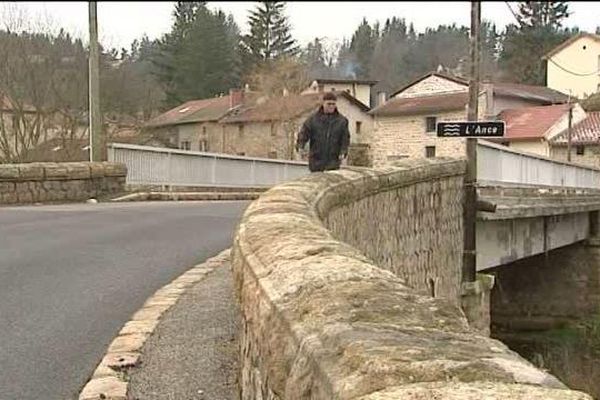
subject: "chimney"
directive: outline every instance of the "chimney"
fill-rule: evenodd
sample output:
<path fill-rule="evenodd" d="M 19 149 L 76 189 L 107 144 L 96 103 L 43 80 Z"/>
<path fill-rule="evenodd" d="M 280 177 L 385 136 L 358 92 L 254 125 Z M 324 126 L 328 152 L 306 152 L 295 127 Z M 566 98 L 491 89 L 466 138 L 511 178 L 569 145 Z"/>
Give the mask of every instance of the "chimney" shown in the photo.
<path fill-rule="evenodd" d="M 230 94 L 229 92 L 230 98 L 230 108 L 233 108 L 238 106 L 242 104 L 244 99 L 244 94 L 243 90 L 239 89 L 230 89 Z"/>
<path fill-rule="evenodd" d="M 387 93 L 385 92 L 378 92 L 377 97 L 377 102 L 376 106 L 380 106 L 386 103 L 387 99 Z"/>

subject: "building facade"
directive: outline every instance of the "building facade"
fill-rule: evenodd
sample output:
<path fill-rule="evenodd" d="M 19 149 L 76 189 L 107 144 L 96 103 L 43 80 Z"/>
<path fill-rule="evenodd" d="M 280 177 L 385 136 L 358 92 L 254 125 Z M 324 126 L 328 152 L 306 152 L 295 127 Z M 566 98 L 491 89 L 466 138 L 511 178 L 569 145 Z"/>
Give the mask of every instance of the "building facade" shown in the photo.
<path fill-rule="evenodd" d="M 566 94 L 570 94 L 575 97 L 582 99 L 586 98 L 592 94 L 600 92 L 600 35 L 585 33 L 580 33 L 555 48 L 543 57 L 547 64 L 547 72 L 546 78 L 548 87 Z"/>

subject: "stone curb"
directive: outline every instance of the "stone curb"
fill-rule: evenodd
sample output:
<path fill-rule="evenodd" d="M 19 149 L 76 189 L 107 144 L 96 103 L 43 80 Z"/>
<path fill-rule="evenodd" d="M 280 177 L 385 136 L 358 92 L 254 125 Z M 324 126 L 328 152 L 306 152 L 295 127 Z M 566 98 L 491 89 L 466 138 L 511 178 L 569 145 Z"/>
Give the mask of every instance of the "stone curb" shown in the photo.
<path fill-rule="evenodd" d="M 207 201 L 228 200 L 232 201 L 247 200 L 255 200 L 263 193 L 257 192 L 140 192 L 119 197 L 109 200 L 112 202 L 148 201 Z"/>
<path fill-rule="evenodd" d="M 145 342 L 154 332 L 163 314 L 175 304 L 187 290 L 200 281 L 209 273 L 230 259 L 230 248 L 203 262 L 193 267 L 165 286 L 154 293 L 124 326 L 109 346 L 105 355 L 88 381 L 79 394 L 78 400 L 127 400 L 128 382 L 128 370 L 140 364 L 141 351 Z"/>

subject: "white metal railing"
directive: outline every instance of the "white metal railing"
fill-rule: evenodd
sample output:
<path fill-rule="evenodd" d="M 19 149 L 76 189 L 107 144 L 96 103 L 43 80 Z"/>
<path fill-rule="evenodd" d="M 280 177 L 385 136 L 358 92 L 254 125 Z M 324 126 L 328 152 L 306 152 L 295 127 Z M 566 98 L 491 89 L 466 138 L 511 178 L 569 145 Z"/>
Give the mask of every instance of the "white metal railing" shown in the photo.
<path fill-rule="evenodd" d="M 110 143 L 108 147 L 108 160 L 123 163 L 127 166 L 127 184 L 178 186 L 271 186 L 306 175 L 310 172 L 305 162 L 236 156 L 221 154 L 115 143 Z"/>
<path fill-rule="evenodd" d="M 525 185 L 535 185 L 592 188 L 600 188 L 600 169 L 551 159 L 543 156 L 514 150 L 504 146 L 480 140 L 477 147 L 477 178 L 478 182 L 502 183 Z"/>

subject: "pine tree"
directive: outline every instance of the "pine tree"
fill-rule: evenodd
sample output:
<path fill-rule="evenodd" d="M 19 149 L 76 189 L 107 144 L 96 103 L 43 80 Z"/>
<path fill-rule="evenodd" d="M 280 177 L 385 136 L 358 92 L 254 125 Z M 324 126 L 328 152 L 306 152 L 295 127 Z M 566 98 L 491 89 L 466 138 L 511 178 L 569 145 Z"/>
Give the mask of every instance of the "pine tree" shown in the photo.
<path fill-rule="evenodd" d="M 290 25 L 285 14 L 285 2 L 260 2 L 256 9 L 251 11 L 249 18 L 250 34 L 243 37 L 243 44 L 245 48 L 246 58 L 244 62 L 247 71 L 251 71 L 257 64 L 283 57 L 296 55 L 298 51 L 295 40 L 292 38 Z"/>
<path fill-rule="evenodd" d="M 353 55 L 353 60 L 356 64 L 353 72 L 356 74 L 355 78 L 370 78 L 370 66 L 372 57 L 379 38 L 379 26 L 376 24 L 374 28 L 370 26 L 366 19 L 363 19 L 353 36 L 350 43 L 350 51 Z"/>
<path fill-rule="evenodd" d="M 235 24 L 232 16 L 227 16 L 221 11 L 213 12 L 207 8 L 204 2 L 194 2 L 192 6 L 178 2 L 174 13 L 175 19 L 171 32 L 160 40 L 157 51 L 153 52 L 152 59 L 156 76 L 163 83 L 166 94 L 166 106 L 178 105 L 187 100 L 210 97 L 226 92 L 240 83 L 239 76 L 239 30 Z"/>
<path fill-rule="evenodd" d="M 502 40 L 502 50 L 500 56 L 500 64 L 505 74 L 507 79 L 515 80 L 524 83 L 543 85 L 545 81 L 545 65 L 541 58 L 547 52 L 577 32 L 577 30 L 561 29 L 563 21 L 570 15 L 568 8 L 568 2 L 521 2 L 516 16 L 518 23 L 507 26 Z"/>

